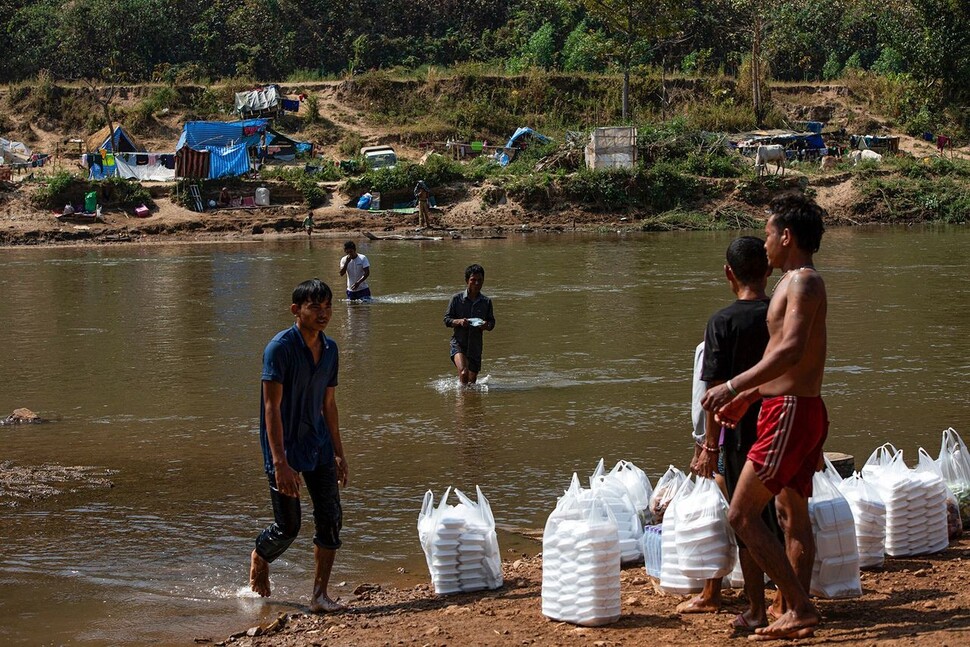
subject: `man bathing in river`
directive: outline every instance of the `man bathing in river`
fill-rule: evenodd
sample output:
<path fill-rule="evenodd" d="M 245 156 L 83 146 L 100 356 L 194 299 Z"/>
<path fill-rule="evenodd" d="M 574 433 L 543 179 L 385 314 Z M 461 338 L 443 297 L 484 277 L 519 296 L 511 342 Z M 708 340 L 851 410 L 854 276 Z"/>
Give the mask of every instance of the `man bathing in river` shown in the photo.
<path fill-rule="evenodd" d="M 757 364 L 761 359 L 769 337 L 766 319 L 769 301 L 765 289 L 770 272 L 763 240 L 752 236 L 743 236 L 731 242 L 726 251 L 725 276 L 737 300 L 718 311 L 708 320 L 698 378 L 710 386 L 723 383 Z M 695 455 L 690 469 L 701 477 L 712 477 L 717 470 L 722 475 L 728 499 L 733 497 L 749 450 L 755 442 L 760 403 L 754 402 L 734 430 L 715 423 L 714 412 L 706 411 L 706 421 L 699 421 L 699 430 L 695 431 Z M 736 616 L 733 624 L 736 629 L 747 630 L 766 625 L 764 573 L 753 559 L 743 542 L 739 540 L 739 555 L 749 609 Z M 700 613 L 717 612 L 720 608 L 721 578 L 707 580 L 701 593 L 678 606 L 677 613 Z M 774 535 L 781 538 L 773 501 L 768 501 L 762 516 Z M 780 603 L 775 605 L 777 614 L 781 612 Z"/>
<path fill-rule="evenodd" d="M 762 399 L 757 439 L 749 453 L 729 508 L 729 519 L 735 531 L 748 547 L 752 557 L 775 583 L 789 608 L 770 625 L 756 629 L 753 638 L 767 640 L 811 637 L 821 618 L 808 597 L 815 549 L 806 501 L 812 492 L 812 478 L 819 465 L 828 428 L 827 412 L 820 396 L 826 352 L 826 324 L 827 302 L 824 282 L 812 263 L 824 230 L 822 209 L 802 195 L 788 195 L 773 199 L 765 229 L 767 258 L 771 266 L 784 272 L 772 296 L 767 313 L 769 340 L 763 358 L 754 367 L 707 391 L 702 402 L 706 410 L 715 412 L 717 422 L 735 428 L 752 402 Z M 774 495 L 787 542 L 784 550 L 760 517 L 762 509 Z"/>
<path fill-rule="evenodd" d="M 300 487 L 304 482 L 313 505 L 315 574 L 309 610 L 315 614 L 343 610 L 342 606 L 328 596 L 328 585 L 336 551 L 341 545 L 342 512 L 338 485 L 347 486 L 349 473 L 339 429 L 335 390 L 337 385 L 338 351 L 336 344 L 323 333 L 332 317 L 332 291 L 317 278 L 302 283 L 293 291 L 291 309 L 296 324 L 273 337 L 264 350 L 261 388 L 260 435 L 265 470 L 268 476 L 275 521 L 258 536 L 251 558 L 250 584 L 253 591 L 264 597 L 270 596 L 269 565 L 287 549 L 297 536 L 301 523 Z"/>

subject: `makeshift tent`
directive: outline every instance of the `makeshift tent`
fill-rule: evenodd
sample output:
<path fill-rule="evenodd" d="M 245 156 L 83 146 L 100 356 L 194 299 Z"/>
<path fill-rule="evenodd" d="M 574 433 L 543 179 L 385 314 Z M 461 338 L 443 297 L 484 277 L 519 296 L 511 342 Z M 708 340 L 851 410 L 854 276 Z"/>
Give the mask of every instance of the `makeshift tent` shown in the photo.
<path fill-rule="evenodd" d="M 176 146 L 176 176 L 181 178 L 214 179 L 242 175 L 250 170 L 249 150 L 259 147 L 267 131 L 268 121 L 263 118 L 229 122 L 187 122 Z M 183 152 L 184 149 L 207 154 L 208 164 L 202 164 L 193 156 Z"/>
<path fill-rule="evenodd" d="M 524 148 L 523 144 L 527 143 L 530 138 L 533 138 L 543 143 L 551 141 L 549 138 L 527 127 L 519 127 L 508 141 L 505 148 L 515 148 L 513 147 Z"/>
<path fill-rule="evenodd" d="M 16 142 L 0 137 L 0 158 L 3 158 L 4 162 L 8 164 L 17 163 L 24 163 L 30 160 L 32 154 L 30 149 L 26 145 L 21 142 Z"/>
<path fill-rule="evenodd" d="M 122 152 L 133 153 L 146 151 L 145 147 L 136 140 L 120 125 L 115 127 L 113 137 L 109 136 L 110 131 L 108 125 L 87 138 L 86 143 L 86 148 L 87 152 L 92 153 L 105 149 L 115 152 Z"/>
<path fill-rule="evenodd" d="M 253 117 L 280 113 L 282 109 L 282 99 L 280 89 L 278 85 L 273 84 L 254 90 L 235 93 L 235 108 L 238 114 L 243 117 Z"/>
<path fill-rule="evenodd" d="M 293 161 L 298 154 L 312 154 L 313 145 L 308 142 L 299 142 L 272 129 L 267 129 L 267 158 L 283 161 Z"/>
<path fill-rule="evenodd" d="M 737 145 L 743 155 L 754 155 L 759 145 L 779 144 L 786 148 L 786 154 L 789 159 L 799 156 L 799 152 L 810 157 L 827 155 L 827 148 L 821 134 L 812 132 L 797 132 L 782 130 L 767 130 L 765 131 L 757 131 L 740 135 L 740 140 Z"/>

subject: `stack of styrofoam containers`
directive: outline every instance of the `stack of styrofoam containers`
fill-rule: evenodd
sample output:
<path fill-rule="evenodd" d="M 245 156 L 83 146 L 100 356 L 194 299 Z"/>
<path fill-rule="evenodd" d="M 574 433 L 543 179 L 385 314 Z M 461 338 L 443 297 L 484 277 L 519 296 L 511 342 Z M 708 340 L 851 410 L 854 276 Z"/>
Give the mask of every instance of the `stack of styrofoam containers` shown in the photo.
<path fill-rule="evenodd" d="M 676 536 L 677 526 L 677 516 L 676 512 L 679 501 L 693 489 L 695 483 L 690 479 L 684 479 L 680 483 L 664 512 L 662 528 L 662 563 L 660 579 L 660 588 L 663 593 L 681 595 L 699 592 L 703 587 L 705 580 L 687 577 L 682 571 Z"/>
<path fill-rule="evenodd" d="M 590 480 L 590 487 L 593 497 L 601 499 L 608 506 L 617 526 L 620 541 L 621 561 L 625 563 L 638 562 L 642 557 L 640 544 L 643 528 L 637 508 L 631 499 L 623 482 L 614 474 L 594 474 Z"/>
<path fill-rule="evenodd" d="M 912 556 L 937 552 L 944 549 L 948 544 L 946 500 L 947 492 L 945 484 L 939 476 L 926 472 L 917 472 L 906 467 L 902 451 L 897 451 L 889 458 L 884 446 L 875 451 L 863 469 L 863 476 L 874 485 L 886 507 L 886 553 L 892 557 Z"/>
<path fill-rule="evenodd" d="M 433 493 L 427 491 L 418 521 L 419 537 L 423 547 L 436 594 L 446 594 L 499 588 L 502 584 L 501 560 L 493 518 L 490 507 L 480 489 L 476 487 L 478 502 L 473 502 L 459 490 L 454 491 L 460 502 L 457 506 L 448 506 L 447 501 L 451 488 L 446 491 L 437 508 L 433 508 Z"/>
<path fill-rule="evenodd" d="M 620 585 L 620 546 L 616 524 L 605 501 L 580 488 L 578 478 L 574 475 L 571 487 L 559 501 L 544 527 L 543 544 L 542 614 L 552 619 L 587 626 L 597 626 L 615 622 L 621 616 Z"/>
<path fill-rule="evenodd" d="M 861 590 L 859 559 L 852 512 L 849 504 L 836 485 L 824 472 L 817 472 L 813 478 L 813 494 L 809 501 L 809 512 L 816 547 L 810 593 L 819 597 L 832 598 L 860 596 Z"/>
<path fill-rule="evenodd" d="M 859 564 L 861 568 L 877 568 L 883 566 L 885 559 L 886 517 L 886 507 L 876 488 L 865 480 L 859 472 L 855 472 L 852 476 L 842 481 L 839 485 L 840 491 L 846 499 L 851 509 L 855 526 L 857 547 L 859 556 Z"/>
<path fill-rule="evenodd" d="M 728 504 L 716 482 L 710 478 L 699 478 L 690 492 L 678 498 L 676 505 L 676 544 L 682 574 L 688 578 L 704 580 L 729 576 L 737 561 L 737 543 L 727 518 Z"/>
<path fill-rule="evenodd" d="M 644 528 L 643 535 L 641 541 L 641 549 L 644 556 L 645 569 L 648 576 L 659 580 L 661 575 L 662 563 L 662 525 L 657 524 L 655 525 L 649 525 Z"/>
<path fill-rule="evenodd" d="M 648 477 L 641 469 L 631 462 L 619 460 L 610 473 L 623 483 L 637 511 L 640 526 L 642 527 L 653 522 L 649 504 L 653 493 L 653 489 Z"/>

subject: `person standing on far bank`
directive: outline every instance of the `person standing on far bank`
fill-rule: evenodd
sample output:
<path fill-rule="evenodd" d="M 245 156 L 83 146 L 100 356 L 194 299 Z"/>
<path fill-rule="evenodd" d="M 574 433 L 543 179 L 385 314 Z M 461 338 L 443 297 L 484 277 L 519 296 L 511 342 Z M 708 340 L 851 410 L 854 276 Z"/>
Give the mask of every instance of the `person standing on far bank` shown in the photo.
<path fill-rule="evenodd" d="M 749 452 L 729 507 L 729 521 L 759 566 L 774 581 L 788 609 L 770 625 L 755 630 L 756 638 L 766 640 L 812 637 L 821 617 L 809 598 L 815 548 L 808 507 L 814 473 L 820 466 L 829 423 L 821 392 L 827 348 L 827 296 L 824 281 L 814 266 L 813 255 L 818 251 L 824 230 L 823 209 L 810 199 L 797 193 L 773 198 L 765 228 L 765 244 L 769 265 L 784 272 L 771 297 L 767 314 L 769 340 L 762 359 L 751 368 L 708 390 L 701 402 L 706 410 L 714 412 L 718 423 L 735 428 L 751 404 L 760 399 L 762 404 L 757 423 L 757 438 Z M 783 548 L 760 517 L 763 508 L 774 495 L 787 542 Z"/>
<path fill-rule="evenodd" d="M 357 253 L 356 244 L 352 241 L 347 241 L 344 245 L 345 256 L 341 258 L 339 272 L 340 276 L 347 275 L 347 284 L 346 295 L 348 300 L 371 300 L 371 293 L 367 281 L 370 274 L 370 265 L 366 256 Z"/>
<path fill-rule="evenodd" d="M 483 330 L 494 330 L 495 321 L 491 299 L 480 292 L 486 275 L 484 268 L 476 263 L 467 267 L 465 271 L 466 289 L 452 297 L 444 317 L 444 325 L 454 329 L 450 344 L 451 358 L 458 371 L 461 384 L 475 384 L 481 367 L 483 344 Z"/>
<path fill-rule="evenodd" d="M 290 310 L 295 318 L 293 326 L 276 334 L 264 349 L 260 404 L 260 439 L 274 513 L 274 522 L 259 535 L 251 555 L 250 585 L 252 590 L 264 598 L 270 595 L 269 565 L 285 552 L 297 536 L 301 525 L 300 488 L 305 485 L 313 505 L 315 574 L 309 610 L 313 613 L 327 613 L 345 609 L 328 595 L 328 586 L 336 551 L 341 545 L 342 512 L 339 488 L 349 483 L 349 470 L 340 434 L 335 394 L 339 361 L 337 345 L 323 333 L 332 317 L 332 291 L 317 278 L 298 284 L 292 295 Z"/>

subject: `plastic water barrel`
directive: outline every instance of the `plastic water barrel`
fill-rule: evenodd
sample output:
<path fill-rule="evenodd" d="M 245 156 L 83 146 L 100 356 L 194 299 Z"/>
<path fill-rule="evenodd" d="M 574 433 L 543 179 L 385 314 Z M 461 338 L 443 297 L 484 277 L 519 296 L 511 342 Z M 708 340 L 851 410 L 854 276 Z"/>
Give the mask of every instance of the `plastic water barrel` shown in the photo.
<path fill-rule="evenodd" d="M 95 212 L 97 205 L 97 193 L 92 191 L 85 194 L 85 212 Z"/>
<path fill-rule="evenodd" d="M 258 187 L 255 192 L 255 201 L 256 205 L 263 206 L 268 206 L 270 203 L 270 193 L 268 188 L 262 187 Z"/>

